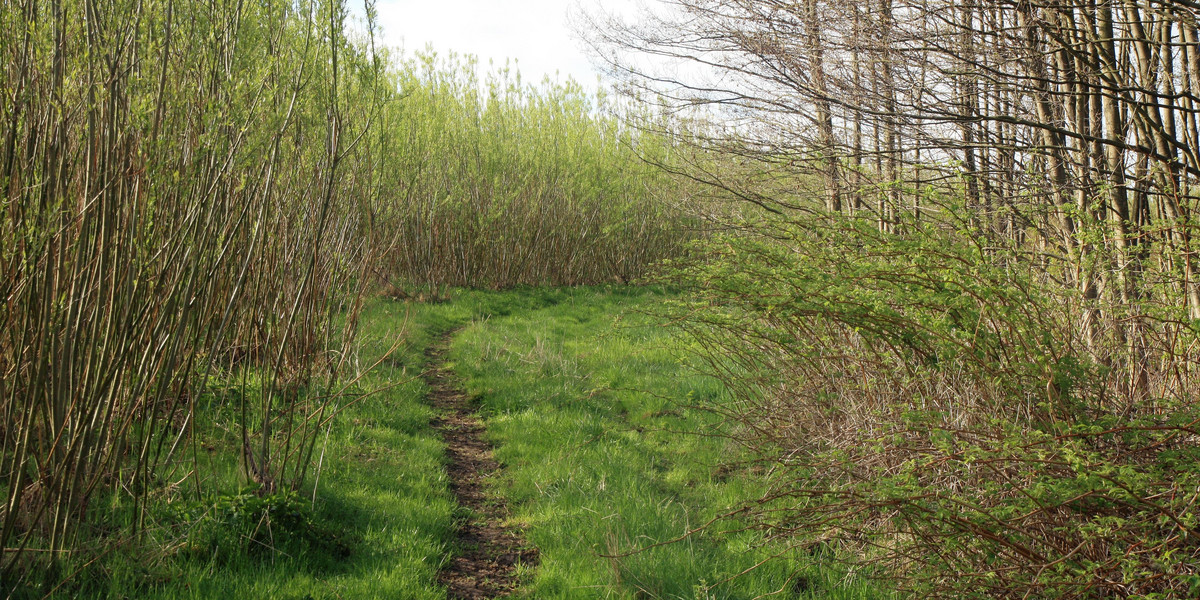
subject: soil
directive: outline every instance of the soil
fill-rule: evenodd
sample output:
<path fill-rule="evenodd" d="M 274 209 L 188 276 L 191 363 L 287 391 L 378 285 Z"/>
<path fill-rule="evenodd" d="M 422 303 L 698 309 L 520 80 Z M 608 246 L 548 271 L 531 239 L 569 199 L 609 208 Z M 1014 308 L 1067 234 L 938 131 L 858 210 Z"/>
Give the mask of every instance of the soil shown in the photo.
<path fill-rule="evenodd" d="M 485 427 L 474 413 L 470 399 L 458 383 L 445 358 L 453 330 L 442 335 L 427 351 L 428 362 L 424 378 L 429 388 L 428 402 L 440 412 L 431 424 L 445 440 L 449 460 L 447 467 L 452 492 L 469 514 L 457 531 L 457 553 L 439 575 L 439 582 L 447 588 L 449 599 L 471 600 L 509 596 L 518 586 L 517 565 L 533 566 L 537 564 L 538 551 L 527 543 L 520 530 L 508 524 L 509 511 L 502 499 L 488 493 L 485 481 L 499 472 L 500 466 L 493 457 L 491 447 L 483 437 Z"/>

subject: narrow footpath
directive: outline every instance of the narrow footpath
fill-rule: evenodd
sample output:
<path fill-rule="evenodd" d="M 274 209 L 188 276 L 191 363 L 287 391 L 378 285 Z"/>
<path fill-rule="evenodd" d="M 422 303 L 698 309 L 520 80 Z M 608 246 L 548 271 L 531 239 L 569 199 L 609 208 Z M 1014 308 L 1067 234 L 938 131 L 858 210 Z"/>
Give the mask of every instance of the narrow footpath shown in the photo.
<path fill-rule="evenodd" d="M 466 600 L 504 597 L 514 591 L 518 584 L 516 573 L 518 563 L 529 566 L 537 563 L 537 550 L 528 544 L 519 530 L 506 526 L 509 511 L 502 499 L 486 494 L 485 480 L 501 468 L 493 457 L 490 445 L 483 438 L 484 426 L 472 409 L 469 399 L 446 364 L 446 355 L 453 330 L 439 337 L 426 352 L 428 362 L 424 378 L 429 388 L 428 401 L 439 413 L 431 423 L 445 440 L 449 461 L 447 468 L 452 490 L 458 502 L 471 513 L 457 531 L 457 554 L 439 575 L 439 582 L 448 589 L 448 598 Z"/>

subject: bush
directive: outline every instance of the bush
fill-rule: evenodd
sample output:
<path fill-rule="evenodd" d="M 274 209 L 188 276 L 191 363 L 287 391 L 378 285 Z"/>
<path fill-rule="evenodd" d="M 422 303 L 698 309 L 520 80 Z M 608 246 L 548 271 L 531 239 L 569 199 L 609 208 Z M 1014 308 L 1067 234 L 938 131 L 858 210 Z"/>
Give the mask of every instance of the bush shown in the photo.
<path fill-rule="evenodd" d="M 248 491 L 233 495 L 222 495 L 207 503 L 190 503 L 176 513 L 177 526 L 183 533 L 184 552 L 194 558 L 225 565 L 247 559 L 256 560 L 273 559 L 281 554 L 292 557 L 322 555 L 335 559 L 349 557 L 353 544 L 330 525 L 324 522 L 293 492 L 262 495 Z"/>
<path fill-rule="evenodd" d="M 746 500 L 744 508 L 759 527 L 804 547 L 838 547 L 837 557 L 853 571 L 921 597 L 1037 597 L 1042 598 L 1183 597 L 1200 591 L 1200 535 L 1196 490 L 1200 488 L 1200 410 L 1195 393 L 1196 331 L 1177 321 L 1143 319 L 1139 345 L 1162 362 L 1143 361 L 1140 385 L 1129 385 L 1128 340 L 1102 331 L 1089 345 L 1078 323 L 1089 307 L 1083 298 L 1055 283 L 1053 271 L 1034 268 L 1018 247 L 984 247 L 972 230 L 907 221 L 894 233 L 880 233 L 873 222 L 853 217 L 820 215 L 761 223 L 755 235 L 726 236 L 703 245 L 703 256 L 676 264 L 676 274 L 691 290 L 695 299 L 676 305 L 669 316 L 690 333 L 689 351 L 731 388 L 732 398 L 710 400 L 705 407 L 726 417 L 725 434 L 768 468 L 772 488 L 765 495 Z"/>

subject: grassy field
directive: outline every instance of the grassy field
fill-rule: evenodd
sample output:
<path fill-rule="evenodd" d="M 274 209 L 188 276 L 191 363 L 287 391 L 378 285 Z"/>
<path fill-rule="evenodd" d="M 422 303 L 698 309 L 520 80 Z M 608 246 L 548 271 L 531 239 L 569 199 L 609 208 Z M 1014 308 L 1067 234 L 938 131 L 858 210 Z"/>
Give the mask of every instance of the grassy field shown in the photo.
<path fill-rule="evenodd" d="M 755 534 L 695 535 L 677 543 L 640 550 L 678 537 L 707 521 L 748 492 L 752 482 L 726 475 L 719 465 L 731 450 L 717 438 L 676 433 L 702 431 L 712 423 L 681 407 L 682 401 L 702 395 L 719 395 L 722 391 L 712 379 L 689 374 L 672 356 L 670 331 L 638 311 L 663 301 L 663 294 L 650 289 L 556 291 L 545 308 L 475 322 L 456 337 L 451 355 L 470 392 L 477 396 L 505 472 L 497 486 L 514 506 L 514 518 L 527 527 L 529 538 L 541 551 L 541 566 L 531 575 L 525 598 L 750 598 L 783 590 L 779 597 L 792 597 L 791 588 L 819 584 L 815 571 L 790 572 L 785 560 L 727 583 L 729 577 L 749 569 L 766 556 Z"/>
<path fill-rule="evenodd" d="M 712 418 L 683 407 L 692 400 L 723 394 L 715 380 L 692 374 L 674 358 L 672 332 L 642 312 L 669 297 L 655 288 L 574 288 L 498 292 L 458 291 L 448 303 L 416 303 L 381 299 L 366 307 L 356 368 L 364 375 L 354 384 L 362 395 L 333 419 L 318 448 L 321 468 L 316 492 L 261 498 L 251 493 L 207 498 L 200 503 L 163 498 L 154 510 L 148 551 L 118 552 L 89 566 L 89 575 L 57 591 L 59 597 L 218 598 L 444 598 L 436 573 L 454 551 L 454 524 L 467 516 L 449 493 L 443 443 L 428 425 L 433 414 L 424 401 L 424 350 L 440 333 L 458 328 L 449 355 L 450 364 L 478 405 L 503 471 L 490 482 L 495 494 L 509 503 L 514 522 L 540 550 L 540 565 L 523 573 L 525 598 L 753 598 L 782 591 L 774 597 L 862 597 L 861 589 L 843 590 L 838 577 L 817 568 L 806 554 L 751 569 L 774 549 L 753 532 L 732 532 L 736 522 L 668 544 L 755 492 L 755 479 L 722 466 L 733 452 L 722 439 L 678 432 L 707 430 Z M 236 435 L 198 440 L 213 478 L 230 480 L 211 488 L 227 488 L 238 476 Z M 213 411 L 204 417 L 219 421 L 237 416 Z"/>

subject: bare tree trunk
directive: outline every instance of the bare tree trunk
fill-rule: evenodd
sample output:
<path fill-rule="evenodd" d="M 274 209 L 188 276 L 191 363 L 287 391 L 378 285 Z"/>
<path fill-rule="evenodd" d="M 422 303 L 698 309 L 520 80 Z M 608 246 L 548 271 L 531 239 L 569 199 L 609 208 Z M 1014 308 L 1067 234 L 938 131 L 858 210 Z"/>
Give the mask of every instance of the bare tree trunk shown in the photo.
<path fill-rule="evenodd" d="M 861 103 L 857 103 L 853 111 L 853 146 L 852 150 L 853 184 L 851 212 L 855 215 L 863 209 L 863 169 L 864 165 L 863 154 L 863 115 L 860 107 Z M 860 96 L 864 94 L 861 57 L 862 35 L 861 11 L 857 3 L 852 3 L 853 17 L 852 57 L 853 83 L 852 87 Z"/>
<path fill-rule="evenodd" d="M 819 19 L 818 0 L 805 0 L 806 41 L 808 45 L 809 63 L 809 75 L 815 95 L 816 119 L 819 135 L 818 145 L 820 154 L 819 160 L 825 177 L 826 196 L 826 209 L 832 213 L 840 212 L 842 208 L 837 148 L 834 139 L 832 110 L 825 72 L 824 59 L 824 50 Z"/>
<path fill-rule="evenodd" d="M 888 187 L 886 196 L 881 200 L 880 215 L 882 231 L 895 233 L 896 229 L 896 219 L 901 200 L 900 179 L 899 137 L 898 126 L 899 115 L 898 110 L 892 60 L 890 49 L 893 25 L 892 0 L 879 0 L 880 20 L 880 36 L 882 47 L 882 57 L 878 68 L 880 75 L 880 92 L 883 98 L 884 140 L 884 151 L 886 158 L 885 183 Z"/>
<path fill-rule="evenodd" d="M 959 106 L 960 126 L 963 150 L 963 178 L 966 184 L 966 200 L 968 208 L 977 227 L 988 220 L 987 216 L 980 217 L 981 206 L 976 155 L 976 119 L 978 112 L 978 93 L 976 77 L 973 71 L 978 63 L 973 27 L 975 6 L 973 0 L 966 0 L 960 8 L 960 41 L 962 61 L 962 74 L 958 77 L 959 89 Z"/>

